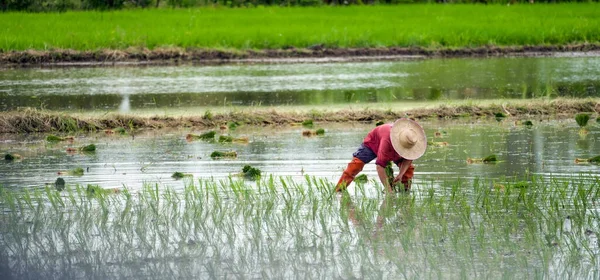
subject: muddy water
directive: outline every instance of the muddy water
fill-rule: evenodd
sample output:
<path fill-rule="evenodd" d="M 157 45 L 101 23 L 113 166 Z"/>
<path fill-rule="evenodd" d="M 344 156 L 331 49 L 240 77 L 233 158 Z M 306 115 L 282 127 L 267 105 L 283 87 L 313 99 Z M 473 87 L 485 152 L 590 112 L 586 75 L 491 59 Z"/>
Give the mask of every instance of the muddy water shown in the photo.
<path fill-rule="evenodd" d="M 133 112 L 144 109 L 167 109 L 211 106 L 332 105 L 442 100 L 555 97 L 559 96 L 576 97 L 600 97 L 600 57 L 538 57 L 533 58 L 445 59 L 387 62 L 248 65 L 154 67 L 53 68 L 33 69 L 0 69 L 0 110 L 10 110 L 20 107 L 31 107 L 55 110 L 83 110 Z"/>
<path fill-rule="evenodd" d="M 304 175 L 316 176 L 334 183 L 360 143 L 373 124 L 315 125 L 326 129 L 326 136 L 309 138 L 301 136 L 304 127 L 269 127 L 261 128 L 241 126 L 234 130 L 219 133 L 236 137 L 249 137 L 249 144 L 206 142 L 201 141 L 187 142 L 184 137 L 190 132 L 198 134 L 205 131 L 137 131 L 130 135 L 106 135 L 102 133 L 77 135 L 73 143 L 47 143 L 42 136 L 3 135 L 0 144 L 1 153 L 17 153 L 23 156 L 22 160 L 12 162 L 0 161 L 0 185 L 13 188 L 42 186 L 64 176 L 68 184 L 97 184 L 106 188 L 120 187 L 139 188 L 145 183 L 157 182 L 174 186 L 182 186 L 182 182 L 170 178 L 174 171 L 193 174 L 195 178 L 222 179 L 240 172 L 244 165 L 249 164 L 262 170 L 265 175 L 290 176 L 301 180 Z M 575 158 L 589 158 L 600 154 L 600 146 L 597 141 L 600 135 L 600 127 L 590 122 L 587 135 L 582 136 L 574 120 L 557 121 L 533 120 L 534 126 L 529 128 L 508 120 L 498 122 L 494 120 L 471 121 L 453 120 L 449 121 L 432 121 L 423 123 L 430 141 L 441 143 L 446 142 L 448 146 L 430 145 L 425 155 L 416 162 L 416 188 L 447 179 L 472 178 L 526 179 L 533 174 L 556 177 L 575 176 L 581 173 L 598 174 L 599 166 L 574 163 Z M 93 154 L 67 154 L 67 147 L 79 147 L 94 143 L 98 150 Z M 495 164 L 467 164 L 467 158 L 481 158 L 495 153 L 500 161 Z M 212 160 L 209 155 L 214 151 L 228 151 L 235 150 L 239 156 L 235 159 Z M 78 167 L 86 169 L 84 177 L 57 175 L 59 171 L 69 170 Z M 376 179 L 375 164 L 366 165 L 364 172 L 372 179 Z"/>

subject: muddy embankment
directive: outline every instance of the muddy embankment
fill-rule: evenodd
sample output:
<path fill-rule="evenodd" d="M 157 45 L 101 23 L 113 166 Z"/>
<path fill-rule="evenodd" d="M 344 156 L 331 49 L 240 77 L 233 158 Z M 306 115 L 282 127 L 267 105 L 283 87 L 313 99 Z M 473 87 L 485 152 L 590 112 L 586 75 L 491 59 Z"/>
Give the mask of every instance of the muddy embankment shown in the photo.
<path fill-rule="evenodd" d="M 0 51 L 0 66 L 74 65 L 97 65 L 116 64 L 163 65 L 184 63 L 215 64 L 233 62 L 249 63 L 260 62 L 343 61 L 376 60 L 396 60 L 401 59 L 437 57 L 479 57 L 502 56 L 541 56 L 554 55 L 558 53 L 569 55 L 569 53 L 590 53 L 600 56 L 600 44 L 579 44 L 575 45 L 553 46 L 527 46 L 505 47 L 489 46 L 473 48 L 442 48 L 432 49 L 417 47 L 403 48 L 399 47 L 379 48 L 326 48 L 319 45 L 301 49 L 292 47 L 274 50 L 216 50 L 172 48 L 161 48 L 152 50 L 137 48 L 130 48 L 123 50 L 109 50 L 87 51 L 61 50 L 40 51 L 36 50 L 20 51 Z"/>
<path fill-rule="evenodd" d="M 590 114 L 593 119 L 597 118 L 600 112 L 600 99 L 574 99 L 534 100 L 486 105 L 463 105 L 449 106 L 445 105 L 433 108 L 427 108 L 398 111 L 366 108 L 353 110 L 348 109 L 325 111 L 297 111 L 255 108 L 251 109 L 195 116 L 142 116 L 115 114 L 97 116 L 71 115 L 60 112 L 26 109 L 8 112 L 0 112 L 0 133 L 64 132 L 66 133 L 96 131 L 121 127 L 131 129 L 189 128 L 194 129 L 203 129 L 224 126 L 231 122 L 235 122 L 241 125 L 254 125 L 259 126 L 296 124 L 308 119 L 318 122 L 365 122 L 390 121 L 403 117 L 408 117 L 419 120 L 430 119 L 477 118 L 495 118 L 502 115 L 504 120 L 511 121 L 539 119 L 557 119 L 574 118 L 575 114 L 584 112 Z"/>

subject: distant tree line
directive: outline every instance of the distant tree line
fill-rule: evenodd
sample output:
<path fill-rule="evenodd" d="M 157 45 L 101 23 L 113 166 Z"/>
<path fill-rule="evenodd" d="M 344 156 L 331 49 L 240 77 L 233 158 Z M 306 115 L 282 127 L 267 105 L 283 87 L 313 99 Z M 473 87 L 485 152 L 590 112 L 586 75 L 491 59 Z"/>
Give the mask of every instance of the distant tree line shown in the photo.
<path fill-rule="evenodd" d="M 179 7 L 187 8 L 191 7 L 208 6 L 248 7 L 259 6 L 309 6 L 332 5 L 354 5 L 395 4 L 422 3 L 471 3 L 494 4 L 505 4 L 528 3 L 542 3 L 577 2 L 597 2 L 600 0 L 0 0 L 0 10 L 5 11 L 19 11 L 38 12 L 55 11 L 78 10 L 111 10 L 129 8 L 170 7 L 174 8 Z"/>

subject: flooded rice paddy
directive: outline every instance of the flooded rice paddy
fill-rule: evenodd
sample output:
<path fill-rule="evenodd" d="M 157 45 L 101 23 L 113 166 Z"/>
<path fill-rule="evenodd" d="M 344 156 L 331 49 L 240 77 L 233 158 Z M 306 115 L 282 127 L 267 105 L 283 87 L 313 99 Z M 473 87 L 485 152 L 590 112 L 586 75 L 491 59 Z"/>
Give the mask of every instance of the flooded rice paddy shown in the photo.
<path fill-rule="evenodd" d="M 149 278 L 300 279 L 372 279 L 489 278 L 596 279 L 600 278 L 599 210 L 600 186 L 599 165 L 574 162 L 600 155 L 600 129 L 594 113 L 584 132 L 574 120 L 531 119 L 533 126 L 524 125 L 523 119 L 455 119 L 422 121 L 430 144 L 424 156 L 417 160 L 412 192 L 384 195 L 373 162 L 363 169 L 369 181 L 353 183 L 345 194 L 333 194 L 334 186 L 352 154 L 375 123 L 315 123 L 312 129 L 325 128 L 324 136 L 304 137 L 302 126 L 239 126 L 234 129 L 181 129 L 141 130 L 125 128 L 124 134 L 104 132 L 73 134 L 73 141 L 47 142 L 47 134 L 0 134 L 0 153 L 19 156 L 0 163 L 0 279 L 145 279 Z M 178 67 L 13 69 L 0 71 L 0 110 L 30 107 L 82 112 L 135 112 L 237 106 L 300 106 L 366 104 L 386 104 L 391 107 L 412 101 L 555 97 L 598 97 L 599 57 L 570 58 L 530 58 L 462 59 L 332 64 L 185 66 Z M 261 178 L 253 181 L 239 175 L 246 164 L 261 170 Z M 198 134 L 216 130 L 215 141 L 185 140 L 188 133 Z M 499 162 L 488 164 L 468 164 L 467 158 L 484 158 L 495 153 Z M 211 159 L 213 151 L 236 151 L 237 158 Z M 247 143 L 221 143 L 216 140 L 221 135 L 248 139 Z M 83 153 L 80 148 L 94 143 L 96 152 Z M 176 171 L 187 175 L 182 179 L 171 178 Z M 54 183 L 64 178 L 65 188 Z M 79 167 L 83 174 L 72 172 Z"/>
<path fill-rule="evenodd" d="M 536 57 L 532 58 L 442 59 L 387 62 L 245 65 L 149 67 L 66 68 L 0 69 L 0 110 L 11 110 L 21 107 L 43 108 L 53 110 L 115 112 L 131 113 L 143 110 L 187 109 L 200 107 L 257 106 L 274 106 L 289 105 L 296 106 L 404 103 L 441 100 L 524 99 L 543 97 L 600 97 L 600 57 Z"/>
<path fill-rule="evenodd" d="M 127 135 L 97 133 L 76 135 L 73 142 L 47 143 L 43 135 L 2 135 L 0 150 L 20 154 L 22 159 L 0 163 L 3 211 L 0 229 L 3 264 L 0 273 L 17 278 L 278 278 L 410 278 L 568 278 L 595 279 L 599 276 L 598 203 L 600 192 L 599 165 L 575 164 L 575 158 L 588 158 L 600 154 L 597 142 L 600 126 L 590 123 L 587 134 L 581 134 L 575 121 L 533 120 L 534 126 L 527 127 L 510 120 L 451 120 L 422 122 L 431 143 L 424 157 L 416 161 L 415 181 L 411 193 L 388 196 L 381 193 L 373 162 L 364 169 L 370 182 L 354 183 L 345 195 L 333 194 L 334 185 L 354 150 L 374 124 L 314 124 L 327 130 L 323 137 L 302 137 L 303 127 L 241 127 L 216 133 L 250 139 L 247 144 L 186 141 L 187 133 L 199 134 L 206 131 L 163 130 L 159 131 L 129 131 Z M 247 163 L 262 170 L 261 180 L 253 181 L 237 176 Z M 500 161 L 493 164 L 468 164 L 466 159 L 486 156 L 494 153 Z M 66 148 L 92 144 L 98 148 L 94 154 L 67 153 Z M 238 152 L 236 159 L 210 159 L 214 150 Z M 57 175 L 58 171 L 78 168 L 84 168 L 83 176 Z M 53 184 L 58 177 L 64 178 L 67 187 L 61 192 L 56 191 Z M 175 171 L 192 175 L 181 180 L 170 178 Z M 91 184 L 109 191 L 88 191 Z"/>

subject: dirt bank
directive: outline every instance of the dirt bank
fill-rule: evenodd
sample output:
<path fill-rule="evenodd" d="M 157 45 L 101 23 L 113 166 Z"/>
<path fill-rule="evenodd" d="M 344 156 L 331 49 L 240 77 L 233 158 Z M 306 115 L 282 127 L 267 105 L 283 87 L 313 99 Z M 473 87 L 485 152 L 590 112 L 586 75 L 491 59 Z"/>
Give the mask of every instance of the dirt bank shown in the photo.
<path fill-rule="evenodd" d="M 0 51 L 0 66 L 75 65 L 105 65 L 120 64 L 159 65 L 185 63 L 212 64 L 235 62 L 249 63 L 260 62 L 271 62 L 328 61 L 385 60 L 395 60 L 417 58 L 440 57 L 478 57 L 501 56 L 542 56 L 575 53 L 584 53 L 600 56 L 600 44 L 580 44 L 578 45 L 552 46 L 530 46 L 504 47 L 490 46 L 474 48 L 451 48 L 429 49 L 417 47 L 407 48 L 394 47 L 386 48 L 337 48 L 333 49 L 320 46 L 300 49 L 291 47 L 286 49 L 270 50 L 217 50 L 173 48 L 152 50 L 136 48 L 131 48 L 124 50 L 110 50 L 88 51 L 61 50 L 41 51 L 34 50 L 24 51 Z"/>
<path fill-rule="evenodd" d="M 243 111 L 238 110 L 221 113 L 174 117 L 162 116 L 140 117 L 142 116 L 116 114 L 97 116 L 87 116 L 69 115 L 64 113 L 31 109 L 26 109 L 9 112 L 0 112 L 0 133 L 61 132 L 69 133 L 81 131 L 95 131 L 120 127 L 142 129 L 149 129 L 170 127 L 183 128 L 187 127 L 196 129 L 215 128 L 233 122 L 246 125 L 282 125 L 298 123 L 308 119 L 312 119 L 317 122 L 373 122 L 381 120 L 392 120 L 406 116 L 416 119 L 493 118 L 498 114 L 504 114 L 508 120 L 524 120 L 534 118 L 551 118 L 555 119 L 574 118 L 575 114 L 583 112 L 592 114 L 594 120 L 600 112 L 600 99 L 577 99 L 533 100 L 485 105 L 472 105 L 440 106 L 432 108 L 421 108 L 399 111 L 365 108 L 353 110 L 346 109 L 326 111 L 297 111 L 253 108 Z"/>

